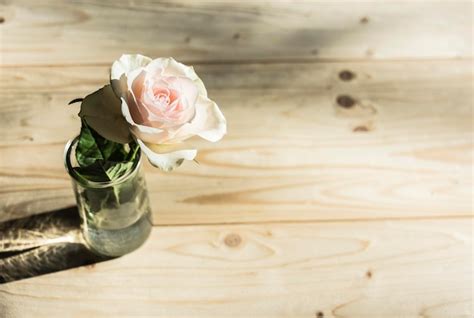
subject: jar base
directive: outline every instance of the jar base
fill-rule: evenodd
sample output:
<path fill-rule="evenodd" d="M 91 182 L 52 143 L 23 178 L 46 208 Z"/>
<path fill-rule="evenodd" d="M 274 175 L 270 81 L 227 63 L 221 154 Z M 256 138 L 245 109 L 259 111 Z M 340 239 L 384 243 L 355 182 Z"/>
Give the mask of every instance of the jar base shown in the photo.
<path fill-rule="evenodd" d="M 117 257 L 122 256 L 135 250 L 143 244 L 147 239 L 151 232 L 152 224 L 151 212 L 149 211 L 143 214 L 135 223 L 125 228 L 109 230 L 110 229 L 96 228 L 90 224 L 88 225 L 87 229 L 83 229 L 83 233 L 86 244 L 91 251 L 100 256 Z"/>

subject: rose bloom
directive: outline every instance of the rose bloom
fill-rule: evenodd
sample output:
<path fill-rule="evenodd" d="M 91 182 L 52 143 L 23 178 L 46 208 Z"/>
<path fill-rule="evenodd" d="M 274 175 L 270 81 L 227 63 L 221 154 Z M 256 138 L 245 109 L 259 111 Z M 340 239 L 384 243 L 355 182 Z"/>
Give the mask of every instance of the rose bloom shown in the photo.
<path fill-rule="evenodd" d="M 194 136 L 198 136 L 212 142 L 220 140 L 226 134 L 226 121 L 217 104 L 208 98 L 206 89 L 203 83 L 192 68 L 176 61 L 172 58 L 159 58 L 154 60 L 141 55 L 123 55 L 113 63 L 111 71 L 111 84 L 88 96 L 83 101 L 80 114 L 90 126 L 105 138 L 118 142 L 125 143 L 130 141 L 133 136 L 152 164 L 164 170 L 169 171 L 178 166 L 185 160 L 193 160 L 198 152 L 194 149 L 186 149 L 186 140 Z"/>

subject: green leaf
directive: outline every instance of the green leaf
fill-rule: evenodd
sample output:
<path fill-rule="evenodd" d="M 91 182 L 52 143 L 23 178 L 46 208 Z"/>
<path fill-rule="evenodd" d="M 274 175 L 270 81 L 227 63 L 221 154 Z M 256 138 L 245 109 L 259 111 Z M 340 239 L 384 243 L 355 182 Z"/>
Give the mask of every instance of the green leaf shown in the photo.
<path fill-rule="evenodd" d="M 130 149 L 128 153 L 127 154 L 126 161 L 134 161 L 137 155 L 140 150 L 140 148 L 138 144 L 137 143 L 133 141 L 134 142 L 129 143 Z"/>
<path fill-rule="evenodd" d="M 110 180 L 107 174 L 99 163 L 95 163 L 91 165 L 86 167 L 77 167 L 73 168 L 76 173 L 81 179 L 86 179 L 83 181 L 104 182 L 110 181 Z"/>
<path fill-rule="evenodd" d="M 81 131 L 78 144 L 76 150 L 76 159 L 80 166 L 83 167 L 89 166 L 93 164 L 98 160 L 103 160 L 104 158 L 99 148 L 93 135 L 91 130 L 85 122 L 86 121 L 82 121 Z"/>
<path fill-rule="evenodd" d="M 118 162 L 128 161 L 127 157 L 128 155 L 127 149 L 126 145 L 121 144 L 117 143 L 114 143 L 114 146 L 110 149 L 110 153 L 107 156 L 107 160 Z"/>
<path fill-rule="evenodd" d="M 99 160 L 104 163 L 108 161 L 115 162 L 126 162 L 134 160 L 138 151 L 139 147 L 135 142 L 131 143 L 128 145 L 115 142 L 104 138 L 95 131 L 87 124 L 86 120 L 82 120 L 81 134 L 80 132 L 78 147 L 76 149 L 76 159 L 81 167 L 86 167 L 93 164 Z"/>
<path fill-rule="evenodd" d="M 89 128 L 101 154 L 104 161 L 110 160 L 117 161 L 123 161 L 127 153 L 121 154 L 124 150 L 125 146 L 124 144 L 117 143 L 106 139 L 100 135 L 91 128 Z M 115 154 L 115 160 L 110 157 Z"/>
<path fill-rule="evenodd" d="M 138 144 L 133 141 L 128 144 L 123 144 L 106 139 L 93 129 L 91 128 L 86 119 L 82 118 L 82 124 L 81 131 L 75 155 L 79 166 L 74 168 L 77 176 L 84 181 L 103 182 L 115 181 L 127 173 L 133 168 L 136 157 L 140 148 Z M 84 189 L 87 203 L 90 208 L 91 212 L 97 212 L 104 208 L 114 208 L 130 199 L 126 194 L 133 193 L 132 188 L 125 191 L 121 191 L 127 187 L 125 183 L 101 189 Z"/>
<path fill-rule="evenodd" d="M 114 181 L 118 179 L 125 174 L 132 168 L 133 164 L 133 162 L 120 162 L 118 163 L 108 163 L 104 166 L 106 174 L 110 180 Z"/>
<path fill-rule="evenodd" d="M 98 132 L 102 136 L 108 139 L 119 143 L 126 144 L 132 140 L 128 124 L 121 112 L 121 101 L 114 93 L 110 84 L 109 84 L 85 97 L 81 104 L 81 108 L 79 115 L 82 119 L 87 121 L 88 125 Z"/>

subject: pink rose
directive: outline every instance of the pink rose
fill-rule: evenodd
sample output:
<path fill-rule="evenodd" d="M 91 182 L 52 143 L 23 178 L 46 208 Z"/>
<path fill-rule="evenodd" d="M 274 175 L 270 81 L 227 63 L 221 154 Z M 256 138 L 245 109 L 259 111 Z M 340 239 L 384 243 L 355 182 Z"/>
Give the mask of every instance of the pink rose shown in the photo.
<path fill-rule="evenodd" d="M 111 85 L 106 86 L 97 92 L 87 96 L 83 103 L 81 112 L 91 126 L 106 138 L 119 142 L 127 142 L 129 138 L 128 130 L 137 142 L 152 164 L 164 170 L 169 171 L 178 166 L 185 160 L 193 160 L 198 152 L 194 149 L 185 149 L 185 141 L 195 135 L 212 142 L 220 140 L 226 134 L 226 121 L 217 104 L 208 98 L 204 84 L 196 74 L 193 68 L 180 63 L 171 58 L 160 58 L 153 60 L 141 55 L 123 55 L 113 63 L 111 71 Z M 108 108 L 107 121 L 99 116 L 97 104 L 101 104 L 103 109 Z M 124 134 L 124 125 L 129 128 Z"/>

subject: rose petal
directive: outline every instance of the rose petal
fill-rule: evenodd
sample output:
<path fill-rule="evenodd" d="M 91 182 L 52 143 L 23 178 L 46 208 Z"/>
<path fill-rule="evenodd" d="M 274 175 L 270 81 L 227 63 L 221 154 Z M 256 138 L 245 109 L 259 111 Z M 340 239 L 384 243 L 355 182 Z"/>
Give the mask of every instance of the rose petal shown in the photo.
<path fill-rule="evenodd" d="M 130 131 L 135 137 L 140 139 L 146 142 L 153 143 L 162 143 L 166 142 L 169 138 L 169 133 L 165 130 L 158 128 L 156 128 L 149 126 L 142 125 L 135 123 L 133 119 L 126 101 L 122 98 L 122 113 L 130 127 Z"/>
<path fill-rule="evenodd" d="M 165 76 L 169 76 L 186 77 L 192 80 L 198 89 L 200 95 L 207 96 L 207 91 L 202 81 L 198 76 L 194 70 L 193 66 L 188 66 L 176 61 L 172 57 L 168 58 L 159 58 L 154 60 L 149 63 L 146 67 L 147 72 L 154 74 L 161 69 L 161 75 Z"/>
<path fill-rule="evenodd" d="M 138 131 L 149 134 L 159 134 L 165 131 L 161 130 L 163 129 L 156 128 L 135 123 L 130 112 L 130 108 L 127 103 L 127 102 L 123 97 L 121 100 L 121 112 L 126 121 L 129 125 L 138 129 Z"/>
<path fill-rule="evenodd" d="M 182 94 L 182 95 L 185 99 L 186 97 L 187 105 L 195 105 L 196 102 L 199 94 L 199 90 L 195 83 L 188 78 L 182 77 L 174 77 L 170 82 L 170 88 L 174 89 Z"/>
<path fill-rule="evenodd" d="M 126 143 L 132 140 L 129 131 L 127 122 L 122 115 L 121 111 L 120 100 L 115 95 L 112 89 L 111 85 L 107 85 L 92 94 L 86 96 L 82 102 L 79 116 L 85 120 L 92 128 L 105 138 L 120 143 Z"/>
<path fill-rule="evenodd" d="M 116 95 L 120 98 L 126 95 L 127 90 L 127 86 L 126 82 L 129 75 L 128 74 L 137 69 L 142 68 L 149 64 L 152 60 L 151 58 L 138 54 L 124 54 L 117 60 L 113 64 L 111 70 L 111 81 L 112 87 Z"/>
<path fill-rule="evenodd" d="M 191 120 L 195 114 L 194 106 L 198 97 L 198 89 L 193 81 L 185 77 L 167 77 L 157 80 L 153 84 L 164 89 L 179 92 L 180 101 L 177 100 L 168 107 L 160 108 L 153 104 L 157 103 L 152 98 L 149 90 L 154 88 L 146 85 L 147 81 L 150 80 L 144 70 L 140 68 L 131 72 L 127 80 L 128 91 L 129 93 L 126 98 L 132 117 L 135 123 L 150 125 L 157 128 L 169 128 L 179 126 Z M 178 111 L 174 111 L 178 106 L 182 108 Z"/>
<path fill-rule="evenodd" d="M 226 134 L 227 130 L 226 122 L 225 118 L 215 102 L 204 96 L 199 96 L 196 105 L 195 116 L 191 122 L 184 125 L 181 128 L 174 132 L 170 132 L 170 139 L 166 142 L 173 143 L 182 141 L 196 135 L 211 142 L 215 142 L 219 140 Z"/>
<path fill-rule="evenodd" d="M 195 119 L 191 123 L 196 129 L 197 135 L 204 139 L 212 142 L 216 142 L 224 137 L 227 131 L 227 127 L 226 120 L 224 116 L 215 102 L 204 96 L 200 96 L 197 102 L 196 107 L 196 114 Z"/>
<path fill-rule="evenodd" d="M 124 54 L 118 60 L 113 63 L 111 70 L 111 78 L 112 80 L 116 79 L 120 79 L 123 74 L 127 75 L 129 73 L 139 68 L 144 67 L 149 64 L 152 60 L 151 58 L 138 54 Z"/>
<path fill-rule="evenodd" d="M 190 150 L 181 150 L 169 152 L 164 152 L 169 150 L 169 146 L 165 145 L 146 144 L 138 138 L 137 141 L 142 150 L 148 158 L 152 165 L 161 169 L 168 172 L 181 165 L 184 160 L 193 160 L 198 152 L 194 149 Z"/>
<path fill-rule="evenodd" d="M 134 123 L 143 124 L 148 121 L 149 116 L 149 112 L 139 101 L 142 93 L 144 80 L 146 73 L 138 69 L 130 74 L 131 76 L 127 78 L 128 94 L 124 97 L 127 101 L 127 104 Z M 134 77 L 135 77 L 133 81 L 129 80 Z M 134 73 L 138 73 L 138 75 Z"/>

